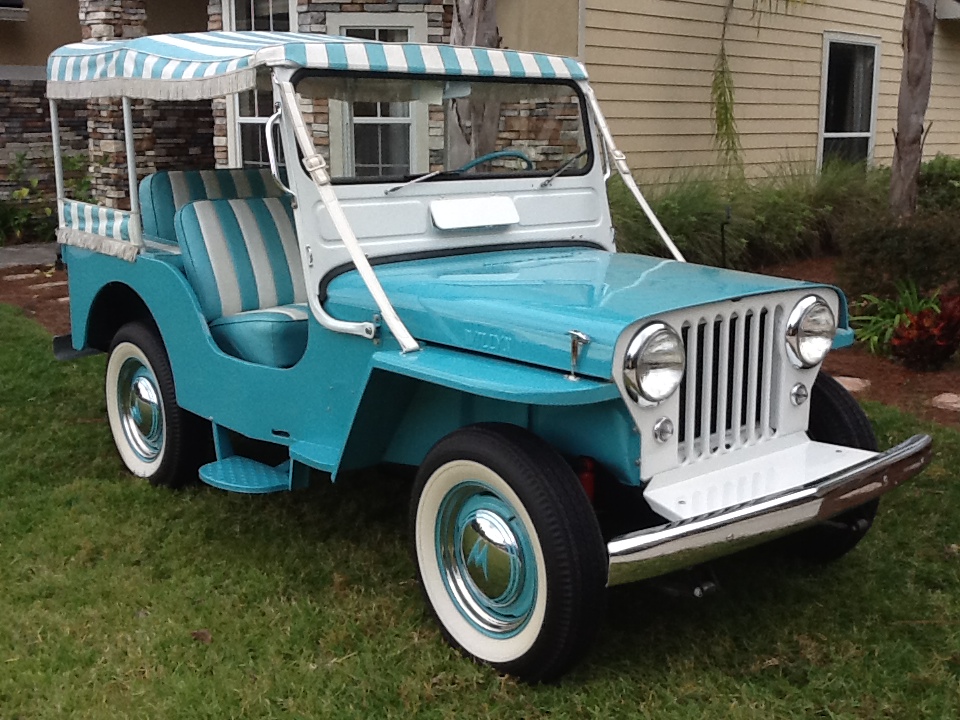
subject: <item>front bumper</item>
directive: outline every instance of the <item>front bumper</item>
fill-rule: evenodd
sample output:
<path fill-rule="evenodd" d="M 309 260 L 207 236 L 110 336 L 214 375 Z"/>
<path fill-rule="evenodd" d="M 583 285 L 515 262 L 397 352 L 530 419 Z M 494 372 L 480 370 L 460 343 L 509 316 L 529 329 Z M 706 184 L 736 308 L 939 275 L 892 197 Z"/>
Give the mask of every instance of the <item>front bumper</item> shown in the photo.
<path fill-rule="evenodd" d="M 613 586 L 656 576 L 704 562 L 829 519 L 845 511 L 881 496 L 920 472 L 929 463 L 932 453 L 932 439 L 926 435 L 917 435 L 886 452 L 795 489 L 771 495 L 713 513 L 665 524 L 614 538 L 607 545 L 609 561 L 608 585 Z"/>

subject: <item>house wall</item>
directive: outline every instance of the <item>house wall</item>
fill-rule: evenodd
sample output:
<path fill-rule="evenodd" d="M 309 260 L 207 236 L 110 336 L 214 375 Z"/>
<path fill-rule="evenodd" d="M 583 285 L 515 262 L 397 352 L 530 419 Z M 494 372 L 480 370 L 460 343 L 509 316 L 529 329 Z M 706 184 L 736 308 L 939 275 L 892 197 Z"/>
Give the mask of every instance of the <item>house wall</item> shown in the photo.
<path fill-rule="evenodd" d="M 585 0 L 584 46 L 586 63 L 601 103 L 620 144 L 638 174 L 648 179 L 663 180 L 715 162 L 710 90 L 723 19 L 725 0 Z M 815 162 L 819 138 L 824 35 L 825 31 L 857 34 L 879 38 L 881 45 L 875 162 L 888 165 L 892 158 L 902 53 L 900 48 L 903 0 L 851 0 L 841 4 L 813 1 L 792 8 L 789 13 L 765 14 L 759 24 L 747 0 L 736 0 L 728 32 L 727 50 L 736 88 L 737 114 L 747 173 L 757 176 L 783 161 Z M 926 147 L 928 158 L 940 151 L 960 156 L 960 23 L 940 22 L 937 29 L 933 91 L 927 120 L 933 123 Z"/>
<path fill-rule="evenodd" d="M 207 5 L 203 0 L 147 0 L 146 5 L 147 18 L 146 29 L 148 34 L 160 34 L 165 33 L 202 31 L 206 29 L 208 20 Z"/>
<path fill-rule="evenodd" d="M 80 27 L 77 20 L 77 10 L 76 3 L 70 0 L 25 0 L 24 6 L 28 11 L 27 20 L 22 22 L 0 22 L 0 66 L 22 66 L 45 67 L 49 53 L 60 45 L 79 41 L 81 37 Z"/>
<path fill-rule="evenodd" d="M 579 39 L 580 27 L 579 12 L 580 0 L 500 0 L 497 4 L 497 21 L 503 47 L 520 50 L 535 51 L 576 57 L 579 52 Z"/>
<path fill-rule="evenodd" d="M 45 96 L 45 66 L 49 53 L 61 44 L 79 41 L 81 36 L 75 4 L 69 3 L 67 14 L 62 3 L 55 0 L 26 0 L 24 6 L 28 11 L 27 20 L 20 22 L 0 21 L 0 199 L 8 197 L 11 192 L 30 180 L 38 179 L 40 192 L 53 195 L 52 157 L 51 153 L 49 109 Z M 78 103 L 63 106 L 61 111 L 62 135 L 65 151 L 69 154 L 79 154 L 87 147 L 85 109 Z M 11 177 L 19 164 L 23 167 L 24 177 L 20 180 Z M 23 162 L 18 162 L 18 156 L 23 156 Z"/>

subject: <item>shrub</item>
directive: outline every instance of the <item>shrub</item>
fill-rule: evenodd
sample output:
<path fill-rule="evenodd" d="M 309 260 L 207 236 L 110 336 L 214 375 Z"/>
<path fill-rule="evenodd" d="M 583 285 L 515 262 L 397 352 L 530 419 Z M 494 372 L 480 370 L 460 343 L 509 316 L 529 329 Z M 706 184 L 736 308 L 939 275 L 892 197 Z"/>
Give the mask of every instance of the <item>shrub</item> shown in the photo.
<path fill-rule="evenodd" d="M 843 230 L 845 226 L 886 213 L 888 202 L 890 172 L 888 168 L 865 169 L 862 165 L 834 161 L 823 168 L 812 191 L 811 202 L 816 209 L 816 219 L 821 251 L 836 254 L 841 252 Z"/>
<path fill-rule="evenodd" d="M 727 267 L 753 269 L 765 265 L 838 250 L 838 228 L 848 216 L 874 217 L 885 204 L 889 173 L 882 170 L 866 170 L 861 166 L 831 164 L 817 174 L 808 166 L 792 163 L 778 167 L 766 178 L 757 180 L 723 179 L 708 175 L 681 177 L 648 189 L 648 199 L 664 226 L 689 261 L 719 266 L 722 257 L 721 226 L 725 224 Z M 609 188 L 612 214 L 620 248 L 624 251 L 666 256 L 666 250 L 623 184 L 615 178 Z"/>
<path fill-rule="evenodd" d="M 919 188 L 918 206 L 921 210 L 932 211 L 960 211 L 960 159 L 941 154 L 938 154 L 934 159 L 923 164 L 919 180 Z"/>
<path fill-rule="evenodd" d="M 941 308 L 936 293 L 931 297 L 925 297 L 919 291 L 916 284 L 908 281 L 897 283 L 895 298 L 882 298 L 875 295 L 864 294 L 860 301 L 852 304 L 852 309 L 855 313 L 851 318 L 851 323 L 855 330 L 856 339 L 867 345 L 871 353 L 880 354 L 888 352 L 892 339 L 896 333 L 910 318 L 929 312 L 939 313 Z"/>
<path fill-rule="evenodd" d="M 893 355 L 901 359 L 907 368 L 924 371 L 941 369 L 960 346 L 960 323 L 951 318 L 949 314 L 933 308 L 927 308 L 918 313 L 907 313 L 906 319 L 894 332 L 890 342 Z"/>
<path fill-rule="evenodd" d="M 85 202 L 93 202 L 92 189 L 92 181 L 88 173 L 88 158 L 86 154 L 63 155 L 64 184 L 66 197 L 70 199 Z"/>
<path fill-rule="evenodd" d="M 722 258 L 720 226 L 725 220 L 730 199 L 720 182 L 705 178 L 686 178 L 677 182 L 653 188 L 648 197 L 651 207 L 683 254 L 691 262 L 710 265 L 720 265 Z M 621 251 L 667 257 L 668 251 L 626 187 L 618 177 L 609 182 L 609 196 L 618 245 Z M 737 267 L 741 265 L 744 248 L 742 241 L 732 239 L 729 232 L 726 250 L 728 267 Z"/>
<path fill-rule="evenodd" d="M 841 228 L 841 258 L 837 268 L 841 284 L 848 293 L 854 295 L 869 291 L 881 296 L 891 296 L 897 292 L 897 282 L 908 281 L 914 283 L 921 292 L 929 292 L 944 286 L 949 291 L 957 281 L 957 270 L 960 266 L 960 243 L 958 237 L 956 214 L 947 212 L 922 212 L 907 221 L 899 221 L 886 212 L 847 217 Z"/>
<path fill-rule="evenodd" d="M 39 182 L 37 178 L 27 178 L 27 158 L 23 152 L 16 156 L 9 169 L 9 179 L 19 185 L 6 200 L 0 200 L 0 245 L 52 239 L 56 223 L 52 207 L 44 199 L 38 189 Z"/>

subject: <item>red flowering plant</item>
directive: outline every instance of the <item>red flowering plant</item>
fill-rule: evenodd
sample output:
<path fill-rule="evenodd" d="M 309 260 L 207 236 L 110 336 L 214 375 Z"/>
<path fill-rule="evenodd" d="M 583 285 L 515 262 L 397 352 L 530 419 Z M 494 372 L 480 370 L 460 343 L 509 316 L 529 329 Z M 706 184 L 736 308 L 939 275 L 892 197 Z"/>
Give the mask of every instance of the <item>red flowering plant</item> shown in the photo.
<path fill-rule="evenodd" d="M 890 340 L 892 354 L 902 360 L 905 366 L 911 369 L 924 371 L 941 369 L 960 347 L 960 294 L 940 299 L 940 308 L 928 307 L 915 313 L 907 311 L 903 322 L 896 327 Z"/>

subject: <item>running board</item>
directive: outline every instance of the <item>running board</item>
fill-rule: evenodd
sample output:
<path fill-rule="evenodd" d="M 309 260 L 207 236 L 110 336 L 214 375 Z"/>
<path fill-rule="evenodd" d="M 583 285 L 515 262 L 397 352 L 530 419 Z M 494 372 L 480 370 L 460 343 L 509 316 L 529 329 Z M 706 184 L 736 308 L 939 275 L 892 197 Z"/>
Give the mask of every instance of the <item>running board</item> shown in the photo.
<path fill-rule="evenodd" d="M 200 480 L 210 485 L 228 491 L 250 494 L 261 494 L 291 490 L 291 462 L 287 461 L 276 467 L 270 466 L 241 456 L 233 456 L 202 466 L 199 471 Z"/>

